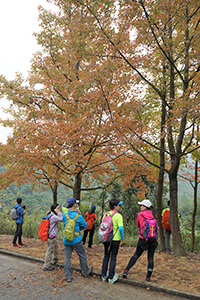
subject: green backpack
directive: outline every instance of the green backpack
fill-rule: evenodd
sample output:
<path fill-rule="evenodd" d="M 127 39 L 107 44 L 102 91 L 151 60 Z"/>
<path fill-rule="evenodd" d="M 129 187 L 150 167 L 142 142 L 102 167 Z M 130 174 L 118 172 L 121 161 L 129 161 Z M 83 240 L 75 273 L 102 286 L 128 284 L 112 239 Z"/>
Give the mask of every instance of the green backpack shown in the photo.
<path fill-rule="evenodd" d="M 75 223 L 79 216 L 78 212 L 77 215 L 72 219 L 69 217 L 68 212 L 66 212 L 67 222 L 64 228 L 63 233 L 65 239 L 69 241 L 72 241 L 74 238 L 75 237 L 79 236 L 80 233 L 79 232 L 75 232 Z"/>

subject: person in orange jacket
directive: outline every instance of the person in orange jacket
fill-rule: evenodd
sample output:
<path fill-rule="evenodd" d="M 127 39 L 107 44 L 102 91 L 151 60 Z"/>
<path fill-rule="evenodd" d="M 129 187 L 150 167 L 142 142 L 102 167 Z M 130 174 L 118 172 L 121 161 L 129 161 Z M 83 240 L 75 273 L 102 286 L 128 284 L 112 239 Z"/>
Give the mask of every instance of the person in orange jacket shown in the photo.
<path fill-rule="evenodd" d="M 85 230 L 84 231 L 83 239 L 83 244 L 85 244 L 88 233 L 89 231 L 89 239 L 88 248 L 92 248 L 93 241 L 93 237 L 95 229 L 95 224 L 97 217 L 95 212 L 96 206 L 94 205 L 92 205 L 90 210 L 85 213 L 85 221 L 87 222 L 87 226 Z"/>

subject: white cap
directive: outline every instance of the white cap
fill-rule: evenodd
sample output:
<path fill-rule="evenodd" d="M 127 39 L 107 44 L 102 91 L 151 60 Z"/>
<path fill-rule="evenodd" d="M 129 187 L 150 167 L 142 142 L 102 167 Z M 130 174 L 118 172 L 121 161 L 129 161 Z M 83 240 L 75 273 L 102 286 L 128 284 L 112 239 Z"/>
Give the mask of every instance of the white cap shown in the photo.
<path fill-rule="evenodd" d="M 142 202 L 138 202 L 139 205 L 142 205 L 148 208 L 150 208 L 152 206 L 151 202 L 147 199 L 143 200 Z"/>

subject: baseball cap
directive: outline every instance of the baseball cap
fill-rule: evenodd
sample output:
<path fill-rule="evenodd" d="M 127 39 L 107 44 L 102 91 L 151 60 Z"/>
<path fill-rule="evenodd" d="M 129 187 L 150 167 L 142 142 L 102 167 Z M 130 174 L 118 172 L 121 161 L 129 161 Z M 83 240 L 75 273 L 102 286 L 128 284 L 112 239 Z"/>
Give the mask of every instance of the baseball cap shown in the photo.
<path fill-rule="evenodd" d="M 147 199 L 143 200 L 142 202 L 138 202 L 139 205 L 141 206 L 142 205 L 148 208 L 150 208 L 152 206 L 151 202 Z"/>
<path fill-rule="evenodd" d="M 122 205 L 123 203 L 123 201 L 121 201 L 116 205 Z"/>
<path fill-rule="evenodd" d="M 73 206 L 75 203 L 79 203 L 79 200 L 77 200 L 74 198 L 69 198 L 67 204 L 68 202 L 68 206 Z"/>

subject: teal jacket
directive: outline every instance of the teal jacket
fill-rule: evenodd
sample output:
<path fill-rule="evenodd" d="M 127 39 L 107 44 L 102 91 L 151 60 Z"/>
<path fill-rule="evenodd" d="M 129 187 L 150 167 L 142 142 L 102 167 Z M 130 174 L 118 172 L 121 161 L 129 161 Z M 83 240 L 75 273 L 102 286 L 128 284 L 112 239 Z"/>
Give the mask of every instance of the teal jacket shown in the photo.
<path fill-rule="evenodd" d="M 81 230 L 84 230 L 87 226 L 87 222 L 84 220 L 82 215 L 79 215 L 79 216 L 76 221 L 75 226 L 75 232 L 79 232 L 80 233 L 79 236 L 75 237 L 74 238 L 72 241 L 69 241 L 64 238 L 64 234 L 63 237 L 63 244 L 68 245 L 74 245 L 78 243 L 82 240 L 81 234 Z M 72 210 L 68 210 L 68 212 L 64 213 L 63 216 L 63 226 L 65 227 L 67 220 L 66 213 L 68 213 L 69 217 L 73 219 L 78 213 L 77 212 Z"/>

